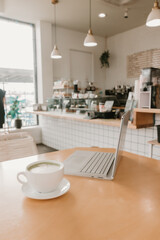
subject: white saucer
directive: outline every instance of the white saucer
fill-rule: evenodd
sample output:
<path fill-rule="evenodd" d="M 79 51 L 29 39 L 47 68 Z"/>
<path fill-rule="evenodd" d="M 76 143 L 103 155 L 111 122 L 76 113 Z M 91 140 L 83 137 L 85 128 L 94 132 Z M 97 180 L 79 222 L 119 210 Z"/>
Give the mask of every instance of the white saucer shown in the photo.
<path fill-rule="evenodd" d="M 67 179 L 63 178 L 62 180 L 56 189 L 56 190 L 53 191 L 48 193 L 41 193 L 36 191 L 28 184 L 27 183 L 22 185 L 22 191 L 26 197 L 28 197 L 34 199 L 38 199 L 42 200 L 56 198 L 66 193 L 70 188 L 70 183 Z"/>

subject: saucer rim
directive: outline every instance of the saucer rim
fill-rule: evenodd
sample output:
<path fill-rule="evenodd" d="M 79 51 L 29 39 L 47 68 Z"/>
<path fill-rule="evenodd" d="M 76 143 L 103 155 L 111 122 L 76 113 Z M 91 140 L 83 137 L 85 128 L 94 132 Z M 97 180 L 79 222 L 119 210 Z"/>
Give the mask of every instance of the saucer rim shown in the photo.
<path fill-rule="evenodd" d="M 35 190 L 27 183 L 23 184 L 21 188 L 22 191 L 25 196 L 31 199 L 40 200 L 47 200 L 59 197 L 63 195 L 69 191 L 70 187 L 70 183 L 68 179 L 64 178 L 63 178 L 58 186 L 54 191 L 47 193 L 40 193 Z M 63 192 L 61 192 L 61 189 L 58 189 L 60 184 L 61 184 L 62 181 L 66 181 L 62 187 L 69 185 L 68 186 Z M 31 191 L 33 192 L 29 192 L 24 189 L 27 188 L 27 187 L 33 190 Z M 56 194 L 56 191 L 58 191 L 60 192 Z M 35 196 L 33 195 L 36 194 Z M 46 196 L 49 195 L 51 196 Z"/>

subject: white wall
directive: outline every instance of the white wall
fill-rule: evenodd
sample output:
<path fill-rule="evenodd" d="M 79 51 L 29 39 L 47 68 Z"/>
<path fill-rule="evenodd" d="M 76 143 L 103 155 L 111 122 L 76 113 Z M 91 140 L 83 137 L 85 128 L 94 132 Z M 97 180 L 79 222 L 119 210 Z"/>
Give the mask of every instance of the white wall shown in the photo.
<path fill-rule="evenodd" d="M 52 60 L 50 57 L 52 45 L 52 27 L 51 23 L 40 21 L 36 23 L 36 38 L 37 58 L 37 66 L 38 94 L 38 102 L 41 103 L 45 103 L 46 99 L 52 97 L 53 77 L 53 69 Z"/>
<path fill-rule="evenodd" d="M 54 45 L 54 26 L 47 22 L 39 21 L 36 25 L 36 30 L 37 52 L 37 60 L 38 82 L 38 99 L 39 103 L 43 103 L 47 98 L 52 96 L 53 81 L 59 79 L 63 78 L 66 80 L 70 80 L 70 69 L 71 65 L 70 58 L 70 49 L 80 51 L 91 52 L 93 55 L 93 63 L 94 81 L 96 86 L 104 90 L 104 86 L 106 77 L 106 73 L 105 69 L 101 69 L 99 58 L 104 50 L 105 46 L 105 38 L 96 36 L 96 39 L 98 43 L 98 46 L 93 48 L 87 48 L 83 46 L 83 42 L 86 34 L 62 28 L 57 28 L 57 44 L 62 56 L 62 59 L 56 60 L 51 59 L 50 55 Z M 81 79 L 81 76 L 78 77 Z"/>
<path fill-rule="evenodd" d="M 131 84 L 133 85 L 135 79 L 127 79 L 127 56 L 138 52 L 147 50 L 151 49 L 160 48 L 160 28 L 149 28 L 145 26 L 142 26 L 128 31 L 108 38 L 107 41 L 107 48 L 109 49 L 110 53 L 110 68 L 107 69 L 106 74 L 106 78 L 105 87 L 108 89 L 113 87 L 118 84 Z"/>
<path fill-rule="evenodd" d="M 65 78 L 66 80 L 70 79 L 70 70 L 71 65 L 70 52 L 71 49 L 75 50 L 80 51 L 90 52 L 93 53 L 94 75 L 93 73 L 94 77 L 95 85 L 104 89 L 104 85 L 106 76 L 106 72 L 105 69 L 101 69 L 99 58 L 103 51 L 104 51 L 105 45 L 105 38 L 101 37 L 95 36 L 97 43 L 98 41 L 98 46 L 96 47 L 89 48 L 83 46 L 83 43 L 86 36 L 86 34 L 84 33 L 79 32 L 66 29 L 62 28 L 57 28 L 57 44 L 62 56 L 62 59 L 58 60 L 53 60 L 53 70 L 54 80 L 62 78 Z M 53 27 L 53 35 L 54 33 L 54 25 Z M 53 42 L 52 48 L 54 44 L 54 40 Z M 81 76 L 78 77 L 81 79 Z M 54 35 L 53 38 L 54 39 Z"/>

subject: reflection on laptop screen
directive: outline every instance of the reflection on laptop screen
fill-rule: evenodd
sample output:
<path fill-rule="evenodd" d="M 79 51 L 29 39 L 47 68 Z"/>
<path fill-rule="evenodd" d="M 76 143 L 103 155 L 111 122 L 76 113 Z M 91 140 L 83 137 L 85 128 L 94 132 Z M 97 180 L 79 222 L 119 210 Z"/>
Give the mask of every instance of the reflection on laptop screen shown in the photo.
<path fill-rule="evenodd" d="M 115 152 L 116 156 L 115 157 L 116 161 L 114 163 L 112 176 L 114 177 L 115 173 L 121 158 L 123 152 L 125 141 L 127 129 L 128 123 L 128 121 L 130 117 L 130 111 L 127 111 L 122 117 L 120 129 L 118 145 L 116 149 L 116 154 Z"/>

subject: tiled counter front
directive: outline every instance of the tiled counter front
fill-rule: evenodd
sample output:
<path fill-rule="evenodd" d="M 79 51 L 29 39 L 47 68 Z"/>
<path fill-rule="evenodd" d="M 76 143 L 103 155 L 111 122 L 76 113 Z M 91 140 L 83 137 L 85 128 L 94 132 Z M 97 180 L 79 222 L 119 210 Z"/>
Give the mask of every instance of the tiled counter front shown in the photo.
<path fill-rule="evenodd" d="M 79 147 L 89 147 L 93 146 L 109 148 L 116 147 L 119 131 L 119 127 L 116 127 L 92 123 L 92 119 L 88 122 L 78 121 L 71 119 L 56 118 L 48 116 L 39 116 L 40 121 L 40 125 L 42 128 L 42 143 L 46 145 L 60 150 L 68 148 Z M 151 128 L 135 129 L 128 129 L 126 139 L 125 146 L 125 150 L 134 153 L 146 156 L 149 156 L 150 146 L 147 142 L 154 139 L 157 139 L 157 132 L 156 127 L 149 127 Z M 154 145 L 153 150 L 153 158 L 160 159 L 160 147 Z M 160 124 L 160 113 L 156 117 L 156 124 Z"/>

